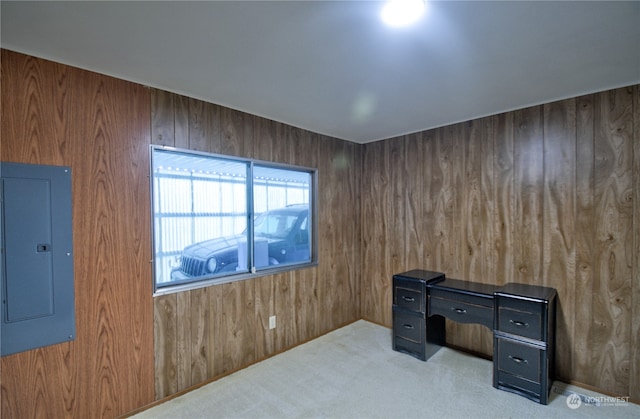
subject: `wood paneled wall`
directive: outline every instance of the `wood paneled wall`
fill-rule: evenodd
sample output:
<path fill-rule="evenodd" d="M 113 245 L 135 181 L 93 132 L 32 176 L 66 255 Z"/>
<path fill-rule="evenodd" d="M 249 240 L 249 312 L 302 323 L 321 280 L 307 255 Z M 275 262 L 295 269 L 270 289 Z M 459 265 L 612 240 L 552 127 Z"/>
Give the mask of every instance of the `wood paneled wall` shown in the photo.
<path fill-rule="evenodd" d="M 362 317 L 391 327 L 391 275 L 417 267 L 445 272 L 449 277 L 493 284 L 516 282 L 555 287 L 559 294 L 557 329 L 557 374 L 560 379 L 587 384 L 608 393 L 640 398 L 640 85 L 547 104 L 374 143 L 364 145 L 361 205 L 363 220 L 376 220 L 362 223 L 363 250 Z M 482 326 L 460 325 L 447 321 L 447 343 L 489 355 L 492 350 L 491 332 Z"/>
<path fill-rule="evenodd" d="M 319 263 L 316 267 L 156 297 L 155 302 L 155 357 L 156 397 L 161 398 L 245 366 L 360 318 L 359 295 L 360 217 L 353 204 L 359 200 L 358 191 L 361 167 L 360 149 L 358 145 L 336 140 L 259 117 L 159 90 L 152 90 L 152 142 L 157 144 L 318 168 L 319 240 Z M 269 330 L 268 319 L 272 314 L 277 317 L 277 329 Z"/>
<path fill-rule="evenodd" d="M 2 87 L 1 161 L 70 166 L 72 170 L 73 235 L 76 320 L 76 340 L 3 357 L 0 366 L 0 416 L 4 418 L 81 418 L 116 417 L 153 400 L 153 310 L 151 293 L 149 185 L 147 178 L 149 172 L 150 108 L 149 91 L 142 86 L 3 50 L 1 54 Z"/>

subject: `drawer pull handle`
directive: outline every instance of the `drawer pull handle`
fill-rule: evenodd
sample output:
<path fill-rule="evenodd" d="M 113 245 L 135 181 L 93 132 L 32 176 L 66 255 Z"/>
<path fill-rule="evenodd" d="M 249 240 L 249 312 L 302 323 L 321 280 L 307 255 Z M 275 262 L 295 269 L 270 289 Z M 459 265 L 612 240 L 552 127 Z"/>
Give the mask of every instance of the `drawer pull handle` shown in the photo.
<path fill-rule="evenodd" d="M 529 324 L 524 322 L 514 320 L 510 319 L 512 320 L 508 320 L 517 327 L 525 328 L 529 327 Z"/>
<path fill-rule="evenodd" d="M 507 357 L 513 361 L 518 364 L 527 364 L 528 362 L 527 360 L 522 358 L 516 357 L 510 355 Z"/>
<path fill-rule="evenodd" d="M 405 301 L 409 302 L 413 302 L 415 301 L 414 297 L 401 296 L 403 297 L 401 298 Z"/>
<path fill-rule="evenodd" d="M 454 311 L 458 314 L 464 314 L 466 313 L 466 309 L 464 309 L 452 307 L 452 311 Z"/>
<path fill-rule="evenodd" d="M 410 329 L 408 330 L 414 329 L 414 326 L 410 324 L 405 324 L 402 326 L 406 329 Z"/>

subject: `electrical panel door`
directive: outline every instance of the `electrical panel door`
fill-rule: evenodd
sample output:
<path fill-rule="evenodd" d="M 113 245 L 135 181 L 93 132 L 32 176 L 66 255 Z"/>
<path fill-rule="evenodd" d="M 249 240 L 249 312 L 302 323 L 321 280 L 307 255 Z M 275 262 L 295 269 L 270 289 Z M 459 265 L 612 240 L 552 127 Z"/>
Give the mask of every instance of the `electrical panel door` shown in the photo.
<path fill-rule="evenodd" d="M 0 163 L 2 217 L 2 304 L 0 352 L 5 355 L 75 339 L 75 321 L 72 234 L 71 191 L 71 169 L 67 167 L 49 166 L 9 163 Z"/>

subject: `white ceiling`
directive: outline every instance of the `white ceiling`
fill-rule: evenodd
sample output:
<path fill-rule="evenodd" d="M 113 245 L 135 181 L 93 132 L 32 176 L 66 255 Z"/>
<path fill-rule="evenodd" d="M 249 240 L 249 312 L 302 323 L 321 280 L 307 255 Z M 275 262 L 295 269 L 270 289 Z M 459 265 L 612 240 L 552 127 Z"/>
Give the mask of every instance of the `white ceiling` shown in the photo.
<path fill-rule="evenodd" d="M 381 1 L 306 1 L 94 2 L 15 2 L 1 1 L 1 43 L 2 47 L 212 102 L 330 136 L 359 143 L 365 143 L 564 98 L 640 83 L 640 2 L 460 1 L 430 2 L 427 14 L 414 27 L 399 29 L 386 28 L 379 19 Z"/>

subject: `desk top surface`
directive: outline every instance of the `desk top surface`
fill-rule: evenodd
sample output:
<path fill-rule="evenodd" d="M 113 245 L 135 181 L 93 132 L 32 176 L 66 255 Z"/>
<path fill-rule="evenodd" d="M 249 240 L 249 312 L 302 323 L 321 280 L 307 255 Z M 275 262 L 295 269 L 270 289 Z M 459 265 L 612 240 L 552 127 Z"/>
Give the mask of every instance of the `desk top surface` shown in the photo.
<path fill-rule="evenodd" d="M 454 291 L 493 298 L 494 292 L 500 287 L 493 285 L 447 278 L 446 278 L 445 280 L 429 284 L 429 288 Z"/>
<path fill-rule="evenodd" d="M 508 296 L 514 298 L 531 299 L 549 301 L 556 297 L 557 291 L 553 288 L 533 285 L 514 283 L 510 283 L 498 288 L 496 295 L 501 296 Z"/>
<path fill-rule="evenodd" d="M 394 275 L 394 276 L 406 279 L 422 280 L 428 283 L 434 280 L 441 279 L 445 277 L 444 273 L 417 269 L 406 272 Z"/>
<path fill-rule="evenodd" d="M 494 295 L 501 296 L 508 296 L 513 298 L 532 299 L 550 301 L 557 295 L 557 291 L 553 288 L 539 286 L 526 284 L 510 283 L 503 285 L 494 285 L 462 280 L 457 279 L 447 278 L 444 273 L 417 269 L 394 275 L 394 277 L 420 281 L 424 281 L 427 288 L 436 290 L 449 291 L 489 298 L 494 298 Z"/>

